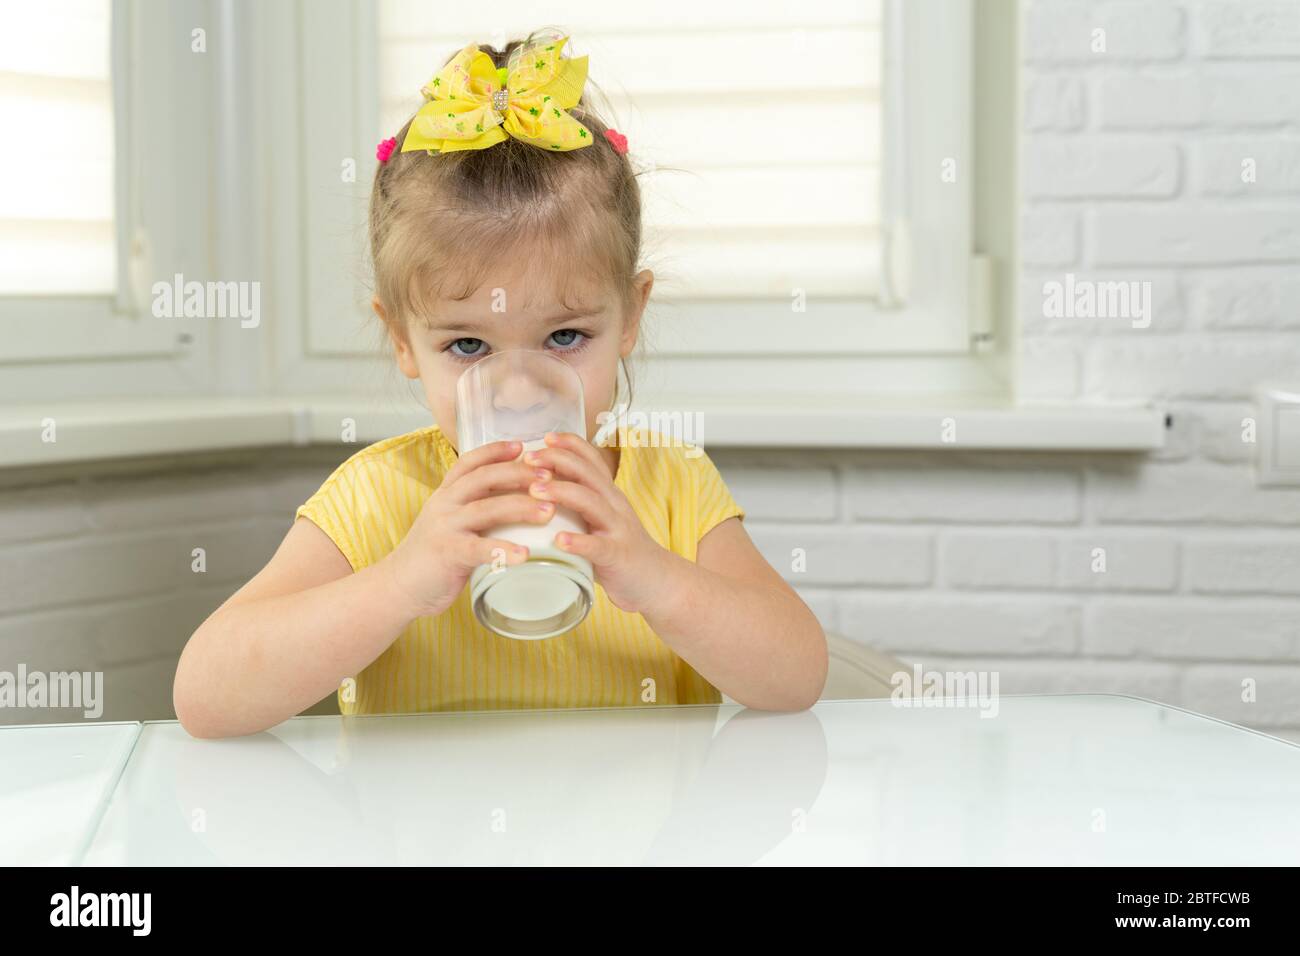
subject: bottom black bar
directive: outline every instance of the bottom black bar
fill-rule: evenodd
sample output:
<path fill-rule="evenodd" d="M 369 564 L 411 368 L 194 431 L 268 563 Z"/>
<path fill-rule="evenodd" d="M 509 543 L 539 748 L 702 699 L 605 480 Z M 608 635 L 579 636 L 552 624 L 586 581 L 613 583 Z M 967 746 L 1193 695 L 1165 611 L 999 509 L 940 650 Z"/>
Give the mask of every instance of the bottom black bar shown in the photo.
<path fill-rule="evenodd" d="M 943 869 L 916 868 L 801 871 L 638 869 L 359 870 L 355 868 L 167 869 L 1 869 L 0 914 L 8 942 L 76 933 L 80 941 L 146 939 L 202 942 L 247 941 L 254 927 L 278 927 L 304 942 L 375 944 L 370 931 L 384 926 L 398 933 L 425 932 L 432 947 L 446 934 L 487 930 L 493 943 L 516 928 L 535 945 L 608 946 L 620 939 L 633 948 L 712 927 L 729 942 L 752 933 L 765 937 L 776 931 L 851 934 L 861 941 L 895 937 L 919 946 L 961 939 L 1042 941 L 1109 939 L 1233 941 L 1292 938 L 1296 930 L 1292 870 L 1253 868 Z"/>

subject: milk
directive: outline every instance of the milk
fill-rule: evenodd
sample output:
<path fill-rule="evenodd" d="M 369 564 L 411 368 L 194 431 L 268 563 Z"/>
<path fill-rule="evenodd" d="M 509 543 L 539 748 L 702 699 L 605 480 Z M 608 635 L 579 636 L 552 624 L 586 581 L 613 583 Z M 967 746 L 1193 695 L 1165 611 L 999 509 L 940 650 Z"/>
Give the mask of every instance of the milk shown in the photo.
<path fill-rule="evenodd" d="M 591 574 L 589 561 L 554 547 L 555 534 L 566 531 L 585 535 L 588 529 L 580 516 L 571 509 L 557 504 L 550 521 L 545 524 L 527 522 L 511 523 L 495 527 L 484 533 L 488 537 L 500 538 L 530 548 L 530 558 L 543 557 L 554 558 L 566 561 L 579 561 L 586 565 L 587 573 Z M 524 442 L 520 458 L 528 452 L 546 447 L 544 439 L 539 438 Z"/>
<path fill-rule="evenodd" d="M 491 565 L 479 565 L 471 578 L 471 593 L 476 615 L 486 626 L 506 636 L 524 639 L 541 639 L 569 631 L 584 619 L 594 599 L 593 568 L 587 559 L 556 548 L 554 537 L 563 530 L 583 535 L 589 530 L 579 515 L 571 509 L 558 505 L 549 521 L 541 525 L 529 522 L 510 523 L 494 527 L 485 532 L 486 537 L 500 538 L 529 548 L 529 559 L 521 565 L 500 566 L 494 571 Z M 524 441 L 521 457 L 529 451 L 546 447 L 544 438 Z"/>

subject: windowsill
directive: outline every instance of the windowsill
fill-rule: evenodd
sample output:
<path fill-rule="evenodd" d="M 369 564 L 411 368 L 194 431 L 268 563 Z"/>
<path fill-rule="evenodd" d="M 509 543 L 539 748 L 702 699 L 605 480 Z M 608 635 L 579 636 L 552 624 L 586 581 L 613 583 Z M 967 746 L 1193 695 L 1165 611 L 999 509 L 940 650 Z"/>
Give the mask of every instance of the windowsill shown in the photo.
<path fill-rule="evenodd" d="M 685 437 L 706 447 L 748 447 L 1145 452 L 1163 447 L 1165 411 L 1151 405 L 1008 405 L 906 402 L 890 408 L 877 400 L 782 399 L 780 405 L 748 402 L 738 398 L 685 401 L 678 396 L 670 406 L 658 406 L 697 416 L 698 428 L 687 428 Z M 341 443 L 342 421 L 356 420 L 355 444 L 362 445 L 431 424 L 428 413 L 420 408 L 400 409 L 391 404 L 333 398 L 294 397 L 121 400 L 0 406 L 0 468 L 258 447 Z M 46 420 L 54 420 L 55 442 L 42 441 Z"/>

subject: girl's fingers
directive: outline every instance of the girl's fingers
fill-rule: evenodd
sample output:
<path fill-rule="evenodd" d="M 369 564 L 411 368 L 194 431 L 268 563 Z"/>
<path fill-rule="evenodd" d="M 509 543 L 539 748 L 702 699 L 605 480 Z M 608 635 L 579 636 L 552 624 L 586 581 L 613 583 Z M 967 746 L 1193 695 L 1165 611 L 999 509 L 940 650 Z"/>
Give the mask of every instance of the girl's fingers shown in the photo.
<path fill-rule="evenodd" d="M 529 486 L 529 493 L 537 499 L 553 501 L 560 505 L 570 508 L 583 517 L 592 529 L 612 529 L 617 516 L 605 498 L 584 485 L 568 481 L 550 480 L 536 482 Z"/>
<path fill-rule="evenodd" d="M 595 473 L 599 475 L 602 483 L 613 485 L 613 480 L 602 452 L 590 442 L 575 434 L 562 432 L 560 433 L 547 433 L 551 436 L 547 441 L 547 447 L 574 454 L 589 464 Z"/>
<path fill-rule="evenodd" d="M 512 494 L 487 497 L 468 503 L 447 517 L 452 528 L 464 531 L 478 531 L 502 524 L 523 522 L 544 523 L 553 516 L 555 505 L 524 494 Z"/>
<path fill-rule="evenodd" d="M 580 455 L 607 474 L 606 466 L 600 451 L 589 441 L 576 434 L 564 432 L 551 432 L 546 440 L 547 447 L 562 449 Z"/>
<path fill-rule="evenodd" d="M 475 469 L 487 464 L 517 458 L 522 450 L 522 442 L 499 441 L 486 444 L 460 456 L 444 477 L 440 488 L 447 488 Z"/>
<path fill-rule="evenodd" d="M 608 566 L 614 563 L 613 554 L 615 543 L 607 536 L 562 532 L 555 537 L 556 546 L 566 552 L 584 557 L 596 566 Z"/>
<path fill-rule="evenodd" d="M 529 457 L 525 455 L 525 461 L 535 467 L 550 468 L 557 476 L 581 483 L 603 497 L 612 505 L 616 499 L 612 496 L 619 493 L 604 464 L 595 464 L 575 452 L 558 448 L 546 448 L 529 454 L 535 456 L 535 461 L 529 461 Z"/>
<path fill-rule="evenodd" d="M 484 464 L 467 474 L 448 491 L 448 502 L 453 506 L 463 506 L 471 501 L 480 499 L 501 491 L 524 491 L 531 483 L 551 477 L 551 470 L 525 464 L 520 460 Z"/>

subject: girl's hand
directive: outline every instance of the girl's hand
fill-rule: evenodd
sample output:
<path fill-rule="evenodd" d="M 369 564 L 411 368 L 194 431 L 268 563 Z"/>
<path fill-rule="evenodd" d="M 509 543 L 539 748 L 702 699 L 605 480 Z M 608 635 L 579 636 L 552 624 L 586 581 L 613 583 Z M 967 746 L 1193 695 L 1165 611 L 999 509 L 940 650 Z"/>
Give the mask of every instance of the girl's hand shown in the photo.
<path fill-rule="evenodd" d="M 534 521 L 540 524 L 550 520 L 555 506 L 524 493 L 531 482 L 551 473 L 519 460 L 522 443 L 501 441 L 484 445 L 460 457 L 425 504 L 403 540 L 379 564 L 402 600 L 408 601 L 411 618 L 439 614 L 456 600 L 475 567 L 482 564 L 513 565 L 527 560 L 528 548 L 501 539 L 480 537 L 480 531 L 504 524 Z"/>
<path fill-rule="evenodd" d="M 586 519 L 589 534 L 558 533 L 554 542 L 559 549 L 585 558 L 592 563 L 596 578 L 616 606 L 630 613 L 641 613 L 656 604 L 662 583 L 668 578 L 670 553 L 649 536 L 623 492 L 616 486 L 599 451 L 589 441 L 571 433 L 547 433 L 547 447 L 526 453 L 524 462 L 554 471 L 554 479 L 535 481 L 529 488 L 530 495 L 571 509 Z"/>

